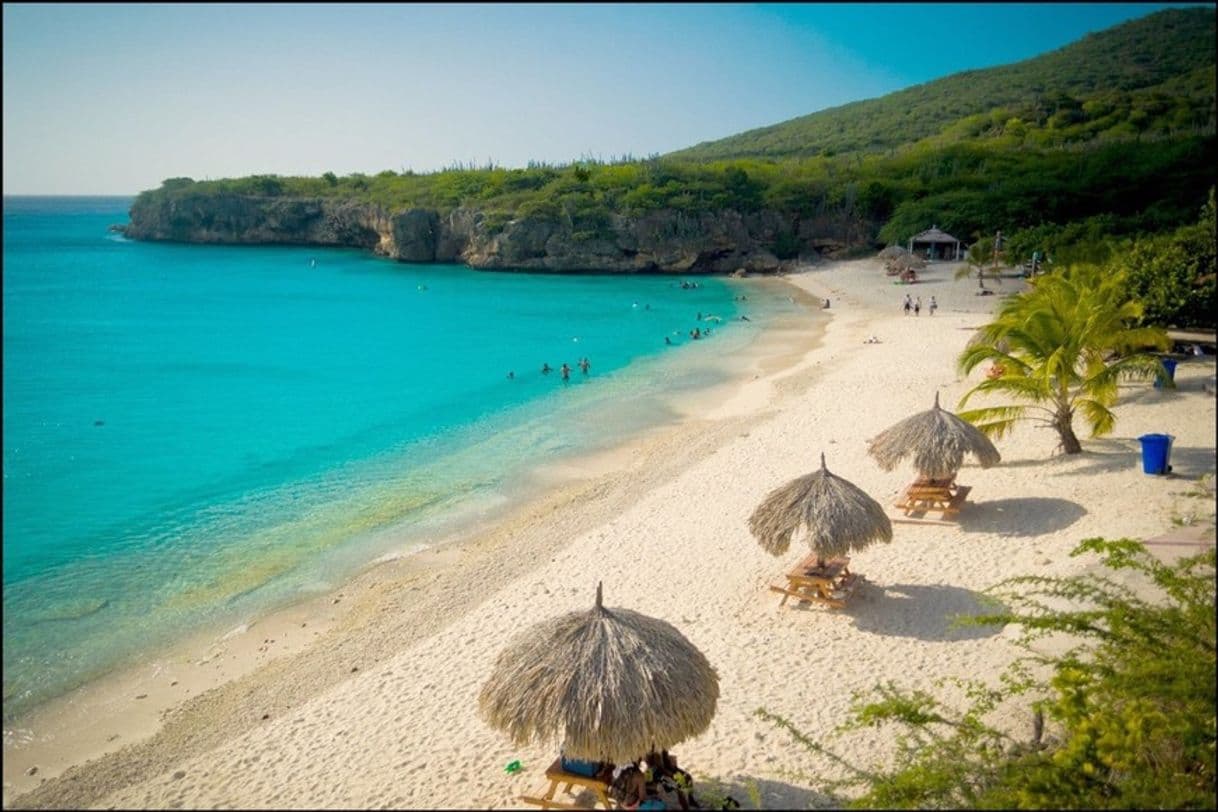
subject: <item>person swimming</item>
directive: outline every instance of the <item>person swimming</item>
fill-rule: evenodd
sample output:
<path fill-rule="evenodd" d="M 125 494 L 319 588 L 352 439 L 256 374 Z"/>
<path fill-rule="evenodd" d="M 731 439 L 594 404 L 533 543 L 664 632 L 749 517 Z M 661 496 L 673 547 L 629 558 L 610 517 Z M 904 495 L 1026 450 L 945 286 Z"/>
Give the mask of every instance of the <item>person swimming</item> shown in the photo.
<path fill-rule="evenodd" d="M 561 376 L 564 381 L 568 381 L 570 376 L 571 369 L 569 365 L 565 362 L 561 365 L 560 370 Z"/>
<path fill-rule="evenodd" d="M 589 371 L 590 367 L 590 363 L 588 359 L 584 356 L 578 363 L 583 374 L 587 375 Z"/>
<path fill-rule="evenodd" d="M 548 374 L 553 370 L 548 364 L 548 362 L 543 362 L 541 369 L 541 374 Z"/>

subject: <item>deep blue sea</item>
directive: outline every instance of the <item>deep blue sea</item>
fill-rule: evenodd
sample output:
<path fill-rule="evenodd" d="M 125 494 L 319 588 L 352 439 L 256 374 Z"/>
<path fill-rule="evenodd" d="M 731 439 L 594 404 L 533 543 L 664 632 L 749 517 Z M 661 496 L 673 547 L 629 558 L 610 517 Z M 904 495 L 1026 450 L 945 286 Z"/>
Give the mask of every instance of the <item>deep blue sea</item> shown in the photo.
<path fill-rule="evenodd" d="M 512 482 L 556 458 L 607 445 L 671 418 L 664 399 L 717 382 L 725 373 L 720 362 L 755 338 L 770 318 L 796 309 L 786 298 L 747 282 L 701 277 L 695 290 L 670 277 L 489 273 L 448 265 L 406 265 L 352 250 L 293 247 L 236 247 L 134 242 L 107 231 L 127 219 L 128 198 L 5 198 L 3 212 L 3 696 L 5 720 L 188 633 L 244 620 L 304 596 L 331 589 L 377 556 L 426 542 L 451 517 L 505 503 Z M 689 330 L 710 325 L 711 337 L 691 342 Z M 556 371 L 565 362 L 574 369 L 567 384 Z M 585 356 L 592 364 L 586 376 L 576 365 Z"/>

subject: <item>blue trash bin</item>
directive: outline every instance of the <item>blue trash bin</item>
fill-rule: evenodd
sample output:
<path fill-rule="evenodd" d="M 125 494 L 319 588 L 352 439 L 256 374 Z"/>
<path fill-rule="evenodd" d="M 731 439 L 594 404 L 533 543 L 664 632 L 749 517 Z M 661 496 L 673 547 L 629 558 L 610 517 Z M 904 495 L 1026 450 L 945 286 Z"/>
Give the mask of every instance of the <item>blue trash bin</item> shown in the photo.
<path fill-rule="evenodd" d="M 1161 361 L 1167 373 L 1166 380 L 1170 381 L 1174 381 L 1174 373 L 1178 362 L 1176 359 L 1166 358 L 1160 358 Z M 1154 388 L 1162 388 L 1164 384 L 1164 378 L 1157 376 L 1154 383 Z"/>
<path fill-rule="evenodd" d="M 1173 436 L 1164 434 L 1148 434 L 1140 437 L 1142 452 L 1142 461 L 1144 473 L 1154 475 L 1166 474 L 1172 470 L 1169 463 L 1171 447 Z"/>

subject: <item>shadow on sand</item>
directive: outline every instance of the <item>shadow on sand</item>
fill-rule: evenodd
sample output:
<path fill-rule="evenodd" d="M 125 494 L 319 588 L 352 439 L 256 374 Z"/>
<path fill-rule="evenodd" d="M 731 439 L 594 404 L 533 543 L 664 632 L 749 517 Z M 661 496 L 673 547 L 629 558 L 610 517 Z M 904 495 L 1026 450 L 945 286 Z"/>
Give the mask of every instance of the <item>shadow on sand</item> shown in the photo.
<path fill-rule="evenodd" d="M 999 626 L 976 627 L 970 626 L 957 627 L 954 622 L 957 617 L 1000 611 L 1001 606 L 985 599 L 977 592 L 949 585 L 881 584 L 865 582 L 842 612 L 852 617 L 855 627 L 862 631 L 888 636 L 908 637 L 937 642 L 978 639 L 991 636 L 1002 630 Z"/>
<path fill-rule="evenodd" d="M 1020 497 L 979 501 L 968 504 L 959 514 L 958 518 L 961 529 L 967 533 L 995 533 L 1000 535 L 1028 537 L 1060 531 L 1072 525 L 1086 514 L 1086 510 L 1080 505 L 1072 501 L 1050 497 Z"/>
<path fill-rule="evenodd" d="M 1083 452 L 1073 459 L 1085 461 L 1083 465 L 1068 469 L 1069 474 L 1087 474 L 1110 473 L 1126 470 L 1142 470 L 1141 444 L 1137 438 L 1101 438 L 1086 440 Z M 1169 463 L 1173 469 L 1169 476 L 1180 478 L 1197 478 L 1203 474 L 1215 472 L 1215 455 L 1212 448 L 1180 446 L 1173 443 L 1170 452 Z M 1160 433 L 1171 434 L 1170 429 Z"/>
<path fill-rule="evenodd" d="M 781 809 L 791 810 L 821 808 L 842 809 L 845 801 L 805 787 L 782 781 L 745 775 L 738 775 L 726 780 L 700 782 L 695 775 L 694 790 L 695 799 L 704 804 L 716 798 L 730 797 L 739 803 L 742 808 Z M 785 736 L 784 732 L 775 727 L 775 734 Z M 699 792 L 700 784 L 705 787 L 705 792 Z"/>

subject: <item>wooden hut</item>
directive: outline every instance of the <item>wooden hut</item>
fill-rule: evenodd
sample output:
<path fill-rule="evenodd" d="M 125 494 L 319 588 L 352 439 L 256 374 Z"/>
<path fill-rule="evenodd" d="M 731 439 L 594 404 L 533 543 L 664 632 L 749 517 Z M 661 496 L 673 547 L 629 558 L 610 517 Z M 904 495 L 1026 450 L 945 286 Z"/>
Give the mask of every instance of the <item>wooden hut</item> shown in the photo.
<path fill-rule="evenodd" d="M 909 240 L 908 250 L 912 253 L 919 254 L 931 260 L 959 260 L 961 256 L 961 244 L 958 239 L 934 226 L 914 236 Z"/>

